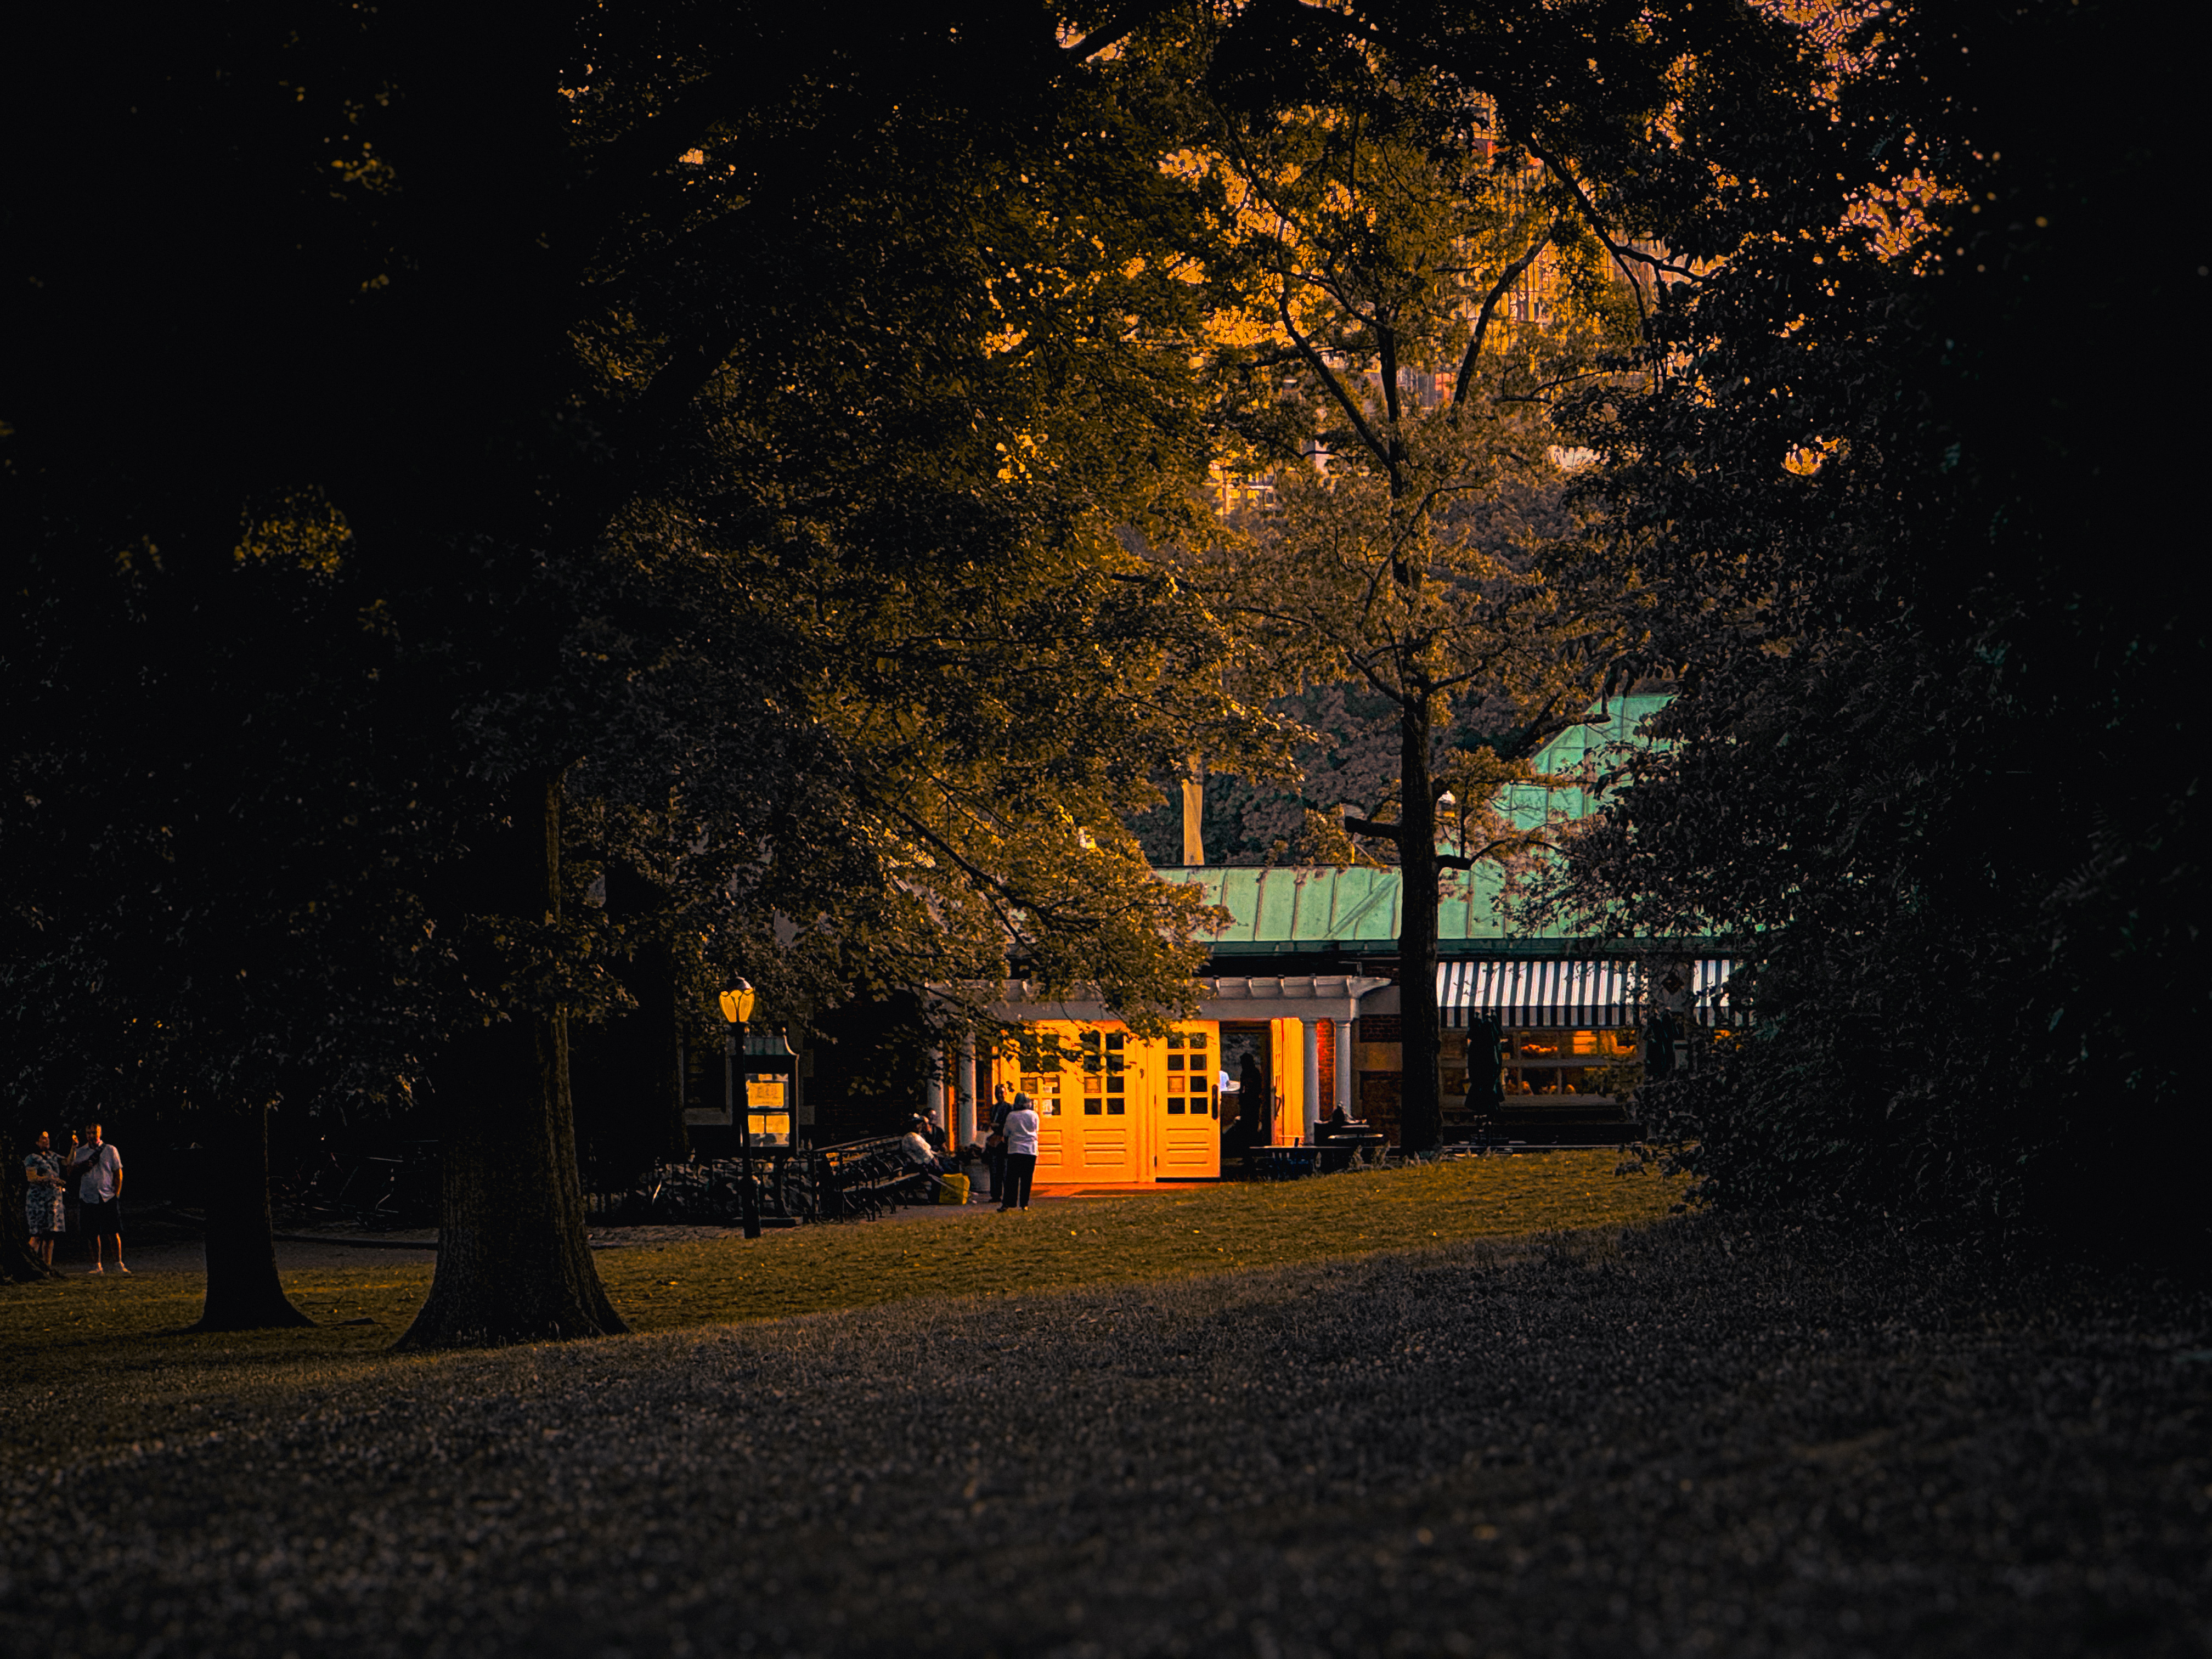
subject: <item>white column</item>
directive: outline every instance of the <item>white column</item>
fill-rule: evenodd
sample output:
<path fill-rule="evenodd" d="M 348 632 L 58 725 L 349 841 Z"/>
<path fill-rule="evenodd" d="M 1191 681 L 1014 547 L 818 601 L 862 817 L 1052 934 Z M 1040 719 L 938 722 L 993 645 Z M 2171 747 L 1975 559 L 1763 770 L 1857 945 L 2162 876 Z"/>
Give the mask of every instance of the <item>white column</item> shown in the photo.
<path fill-rule="evenodd" d="M 1334 1020 L 1334 1092 L 1337 1103 L 1343 1106 L 1349 1116 L 1358 1116 L 1353 1108 L 1352 1024 L 1348 1019 Z"/>
<path fill-rule="evenodd" d="M 977 1140 L 976 1105 L 976 1055 L 972 1033 L 962 1037 L 956 1076 L 957 1098 L 957 1148 L 963 1149 Z"/>
<path fill-rule="evenodd" d="M 1317 1127 L 1322 1116 L 1321 1098 L 1319 1025 L 1318 1019 L 1309 1018 L 1300 1021 L 1303 1033 L 1303 1111 L 1304 1139 L 1309 1145 L 1314 1144 Z"/>

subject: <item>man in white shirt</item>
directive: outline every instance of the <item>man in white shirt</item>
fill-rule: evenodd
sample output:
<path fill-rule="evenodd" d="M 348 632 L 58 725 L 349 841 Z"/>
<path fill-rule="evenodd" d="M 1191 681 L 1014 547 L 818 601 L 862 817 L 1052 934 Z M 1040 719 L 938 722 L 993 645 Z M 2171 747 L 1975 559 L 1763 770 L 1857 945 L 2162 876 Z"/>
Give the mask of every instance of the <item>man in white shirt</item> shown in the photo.
<path fill-rule="evenodd" d="M 127 1275 L 130 1272 L 122 1257 L 119 1228 L 119 1200 L 123 1178 L 122 1163 L 118 1148 L 102 1139 L 102 1126 L 95 1122 L 88 1127 L 85 1139 L 72 1155 L 71 1171 L 78 1176 L 82 1220 L 93 1260 L 92 1274 L 104 1273 L 102 1239 L 112 1238 L 116 1271 Z"/>
<path fill-rule="evenodd" d="M 939 1157 L 926 1131 L 929 1127 L 926 1120 L 917 1116 L 911 1122 L 908 1132 L 902 1139 L 902 1154 L 910 1164 L 920 1170 L 936 1171 L 941 1168 Z"/>
<path fill-rule="evenodd" d="M 1000 1207 L 1001 1212 L 1017 1209 L 1027 1211 L 1038 1153 L 1040 1118 L 1027 1094 L 1018 1093 L 1005 1124 L 1007 1182 Z"/>

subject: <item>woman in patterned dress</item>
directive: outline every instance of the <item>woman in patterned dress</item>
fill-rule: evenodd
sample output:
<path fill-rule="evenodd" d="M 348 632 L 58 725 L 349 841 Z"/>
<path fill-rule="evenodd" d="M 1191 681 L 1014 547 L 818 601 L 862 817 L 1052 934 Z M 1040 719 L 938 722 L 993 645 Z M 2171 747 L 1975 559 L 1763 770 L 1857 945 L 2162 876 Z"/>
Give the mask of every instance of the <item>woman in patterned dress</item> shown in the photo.
<path fill-rule="evenodd" d="M 44 1263 L 51 1267 L 56 1239 L 64 1231 L 66 1184 L 63 1176 L 61 1158 L 52 1151 L 49 1133 L 40 1131 L 34 1149 L 26 1156 L 26 1219 L 31 1245 Z"/>

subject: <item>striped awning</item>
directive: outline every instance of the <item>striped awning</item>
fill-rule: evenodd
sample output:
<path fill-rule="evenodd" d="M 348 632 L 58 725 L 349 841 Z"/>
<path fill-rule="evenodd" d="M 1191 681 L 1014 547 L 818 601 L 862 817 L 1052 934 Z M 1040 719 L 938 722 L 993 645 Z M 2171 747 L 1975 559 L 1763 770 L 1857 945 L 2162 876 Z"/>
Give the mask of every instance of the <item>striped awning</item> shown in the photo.
<path fill-rule="evenodd" d="M 1646 1002 L 1645 967 L 1636 961 L 1613 959 L 1516 958 L 1455 960 L 1439 963 L 1437 983 L 1438 1010 L 1445 1027 L 1465 1027 L 1472 1013 L 1480 1010 L 1509 1028 L 1604 1028 L 1641 1024 Z M 1702 959 L 1674 967 L 1678 975 L 1687 969 L 1685 994 L 1698 1022 L 1714 1025 L 1733 963 L 1724 959 Z"/>
<path fill-rule="evenodd" d="M 1697 1021 L 1706 1025 L 1728 1024 L 1748 1017 L 1726 1008 L 1726 988 L 1735 963 L 1723 959 L 1700 959 L 1691 963 L 1692 1006 Z"/>

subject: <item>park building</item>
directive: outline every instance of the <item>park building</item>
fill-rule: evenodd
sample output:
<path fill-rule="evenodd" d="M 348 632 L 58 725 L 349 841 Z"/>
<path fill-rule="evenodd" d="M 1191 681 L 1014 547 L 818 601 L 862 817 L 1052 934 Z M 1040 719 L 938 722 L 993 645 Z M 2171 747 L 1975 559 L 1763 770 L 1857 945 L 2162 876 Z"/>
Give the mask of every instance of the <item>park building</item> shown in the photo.
<path fill-rule="evenodd" d="M 1030 1094 L 1044 1120 L 1037 1178 L 1041 1184 L 1136 1184 L 1218 1178 L 1248 1146 L 1311 1144 L 1317 1125 L 1340 1105 L 1396 1144 L 1403 1079 L 1401 933 L 1404 890 L 1395 866 L 1220 866 L 1194 863 L 1158 869 L 1162 878 L 1195 885 L 1231 918 L 1212 941 L 1197 1014 L 1160 1038 L 1140 1039 L 1097 1002 L 1045 1000 L 1012 980 L 993 1012 L 1018 1033 L 994 1051 L 963 1048 L 927 1086 L 927 1109 L 967 1145 L 998 1084 Z M 1637 1133 L 1620 1101 L 1639 1077 L 1647 1020 L 1662 1007 L 1678 1022 L 1723 1031 L 1745 1016 L 1729 998 L 1730 963 L 1710 940 L 1589 938 L 1512 927 L 1498 868 L 1482 865 L 1440 883 L 1437 981 L 1447 1142 L 1482 1129 L 1538 1145 L 1614 1144 Z M 1499 810 L 1525 829 L 1593 810 L 1598 753 L 1636 738 L 1636 725 L 1664 699 L 1657 694 L 1614 699 L 1539 754 L 1537 774 L 1572 782 L 1509 786 Z M 1502 1030 L 1504 1107 L 1481 1125 L 1469 1105 L 1468 1028 L 1484 1015 Z"/>

